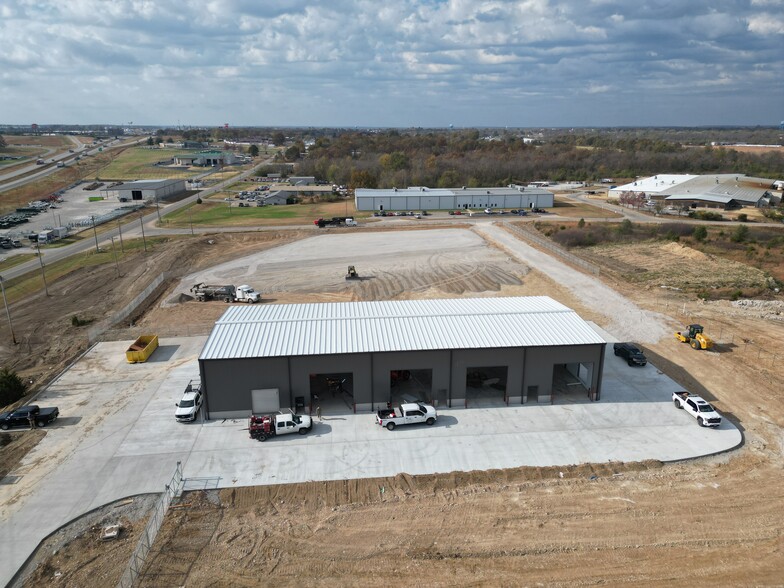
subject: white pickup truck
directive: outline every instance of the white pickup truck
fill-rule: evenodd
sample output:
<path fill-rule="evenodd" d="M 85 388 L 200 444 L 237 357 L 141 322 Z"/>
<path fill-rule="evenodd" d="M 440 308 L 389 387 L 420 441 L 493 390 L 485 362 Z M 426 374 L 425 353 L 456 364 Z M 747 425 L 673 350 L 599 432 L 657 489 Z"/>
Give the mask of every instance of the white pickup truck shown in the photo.
<path fill-rule="evenodd" d="M 381 426 L 385 427 L 390 431 L 399 425 L 405 425 L 423 423 L 429 425 L 433 425 L 437 419 L 436 409 L 430 405 L 419 403 L 409 403 L 403 404 L 396 408 L 392 408 L 378 411 L 376 415 L 376 423 Z"/>
<path fill-rule="evenodd" d="M 251 415 L 248 428 L 250 437 L 259 441 L 265 441 L 269 438 L 275 436 L 296 433 L 303 435 L 307 434 L 312 428 L 312 420 L 310 416 L 306 415 L 299 415 L 290 410 L 274 414 L 256 415 Z"/>
<path fill-rule="evenodd" d="M 683 391 L 679 392 L 674 392 L 672 397 L 675 406 L 679 409 L 684 409 L 690 414 L 697 419 L 699 425 L 705 427 L 716 427 L 720 426 L 722 419 L 720 415 L 709 403 L 699 396 Z"/>

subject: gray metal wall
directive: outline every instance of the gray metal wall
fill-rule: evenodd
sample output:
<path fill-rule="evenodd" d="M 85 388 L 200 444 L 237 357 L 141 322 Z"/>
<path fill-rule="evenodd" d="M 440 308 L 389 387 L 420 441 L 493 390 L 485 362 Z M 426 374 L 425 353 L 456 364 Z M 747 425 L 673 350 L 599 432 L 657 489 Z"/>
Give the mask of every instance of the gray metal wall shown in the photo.
<path fill-rule="evenodd" d="M 279 388 L 281 408 L 292 406 L 289 382 L 289 358 L 250 358 L 240 359 L 200 361 L 201 381 L 205 391 L 206 412 L 211 419 L 247 417 L 251 414 L 251 389 Z"/>
<path fill-rule="evenodd" d="M 525 366 L 525 379 L 522 390 L 523 402 L 527 402 L 529 386 L 538 386 L 538 401 L 548 403 L 552 398 L 552 387 L 554 368 L 558 364 L 581 363 L 594 363 L 592 374 L 591 388 L 594 400 L 599 400 L 605 344 L 563 347 L 546 347 L 530 348 L 526 349 Z"/>
<path fill-rule="evenodd" d="M 355 409 L 359 411 L 371 410 L 384 406 L 391 398 L 390 370 L 432 369 L 431 399 L 444 398 L 449 407 L 465 407 L 466 391 L 466 375 L 468 368 L 507 367 L 507 404 L 527 403 L 529 387 L 538 387 L 538 402 L 551 402 L 554 367 L 559 364 L 593 364 L 590 386 L 594 400 L 599 400 L 605 348 L 604 344 L 571 346 L 371 353 L 283 358 L 260 358 L 200 361 L 201 377 L 205 394 L 206 410 L 210 419 L 245 417 L 251 413 L 251 389 L 279 388 L 281 407 L 293 407 L 295 398 L 302 395 L 307 406 L 311 403 L 310 374 L 352 373 Z"/>
<path fill-rule="evenodd" d="M 445 350 L 441 351 L 427 351 L 376 353 L 372 356 L 373 388 L 372 408 L 376 409 L 385 407 L 387 402 L 391 400 L 391 383 L 390 372 L 394 370 L 405 370 L 432 369 L 432 385 L 430 401 L 437 398 L 438 391 L 443 390 L 448 394 L 450 373 L 450 351 Z"/>
<path fill-rule="evenodd" d="M 292 376 L 291 383 L 292 397 L 304 396 L 306 405 L 310 404 L 311 399 L 310 390 L 310 374 L 348 373 L 352 374 L 354 402 L 357 410 L 369 410 L 371 405 L 371 394 L 372 390 L 371 377 L 371 353 L 363 353 L 359 354 L 311 356 L 291 357 Z"/>
<path fill-rule="evenodd" d="M 507 368 L 507 384 L 506 393 L 509 398 L 509 402 L 520 403 L 523 377 L 523 369 L 527 348 L 506 348 L 504 349 L 457 350 L 452 352 L 452 370 L 451 407 L 458 407 L 465 406 L 466 396 L 466 382 L 467 370 L 471 368 L 501 366 Z"/>
<path fill-rule="evenodd" d="M 469 195 L 439 196 L 428 195 L 426 192 L 419 195 L 403 195 L 392 197 L 381 196 L 375 197 L 355 197 L 355 204 L 358 210 L 367 211 L 392 210 L 411 211 L 422 210 L 449 210 L 468 207 L 476 209 L 493 208 L 505 209 L 540 207 L 549 208 L 554 206 L 554 197 L 552 193 L 537 193 L 524 191 L 518 194 L 502 195 Z"/>

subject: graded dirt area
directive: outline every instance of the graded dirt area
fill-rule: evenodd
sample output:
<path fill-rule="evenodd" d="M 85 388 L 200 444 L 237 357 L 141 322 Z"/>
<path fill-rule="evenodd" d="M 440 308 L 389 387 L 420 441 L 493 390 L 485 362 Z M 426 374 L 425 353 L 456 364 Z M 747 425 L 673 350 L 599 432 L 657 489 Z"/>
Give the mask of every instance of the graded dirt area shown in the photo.
<path fill-rule="evenodd" d="M 223 303 L 180 302 L 180 295 L 193 278 L 246 279 L 271 301 L 285 302 L 527 294 L 548 294 L 602 326 L 653 320 L 659 315 L 661 333 L 643 347 L 653 363 L 688 389 L 703 394 L 744 431 L 745 445 L 732 453 L 683 463 L 600 464 L 553 468 L 535 468 L 258 487 L 184 494 L 181 507 L 171 511 L 148 561 L 142 585 L 258 585 L 260 578 L 282 585 L 361 586 L 382 582 L 411 583 L 428 586 L 633 584 L 638 585 L 780 585 L 784 567 L 782 442 L 784 367 L 776 351 L 784 337 L 784 325 L 774 310 L 757 305 L 703 304 L 678 291 L 629 283 L 611 274 L 605 278 L 616 291 L 652 315 L 634 315 L 566 281 L 554 282 L 547 267 L 532 269 L 503 246 L 487 246 L 477 232 L 442 230 L 425 237 L 403 236 L 413 250 L 397 251 L 396 239 L 367 238 L 360 247 L 332 237 L 308 244 L 287 233 L 262 245 L 251 243 L 253 237 L 219 236 L 215 245 L 199 245 L 177 253 L 197 271 L 163 294 L 140 324 L 167 329 L 194 320 L 206 326 L 226 309 Z M 71 556 L 74 568 L 112 582 L 122 570 L 99 550 L 87 546 Z M 694 351 L 666 332 L 698 320 L 718 342 L 715 352 Z M 349 285 L 342 279 L 349 259 L 368 280 Z M 688 255 L 663 249 L 655 255 L 669 258 L 674 265 L 691 261 Z M 250 260 L 243 256 L 255 247 L 269 248 Z M 592 261 L 613 264 L 610 255 Z M 292 245 L 270 249 L 289 238 Z"/>

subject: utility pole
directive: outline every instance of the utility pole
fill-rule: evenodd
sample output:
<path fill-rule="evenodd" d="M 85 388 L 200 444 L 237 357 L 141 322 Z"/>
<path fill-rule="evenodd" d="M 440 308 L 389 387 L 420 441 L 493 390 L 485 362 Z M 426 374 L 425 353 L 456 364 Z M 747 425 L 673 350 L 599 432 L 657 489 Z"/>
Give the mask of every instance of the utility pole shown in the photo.
<path fill-rule="evenodd" d="M 160 225 L 161 221 L 160 210 L 159 203 L 159 199 L 156 193 L 156 206 L 158 221 Z"/>
<path fill-rule="evenodd" d="M 111 239 L 112 247 L 112 251 L 116 267 L 116 269 L 118 277 L 120 277 L 120 273 L 118 261 L 115 248 L 114 242 L 114 238 L 112 235 Z"/>
<path fill-rule="evenodd" d="M 92 217 L 91 215 L 92 226 L 94 231 L 95 245 L 96 249 L 96 253 L 100 253 L 100 250 L 98 245 L 97 232 L 95 223 L 95 219 L 94 214 Z"/>
<path fill-rule="evenodd" d="M 193 223 L 192 218 L 192 208 L 193 207 L 189 208 L 189 215 L 190 225 L 192 236 L 195 234 L 194 231 Z"/>
<path fill-rule="evenodd" d="M 140 217 L 140 222 L 143 238 L 144 250 L 146 254 L 147 251 L 146 240 L 144 231 L 143 220 L 143 215 L 141 211 L 139 211 Z"/>
<path fill-rule="evenodd" d="M 9 327 L 14 345 L 18 344 L 17 343 L 14 332 L 12 324 L 11 317 L 7 300 L 2 276 L 0 276 L 0 288 L 2 291 L 2 295 L 9 325 Z"/>
<path fill-rule="evenodd" d="M 118 226 L 119 236 L 121 248 L 121 253 L 124 253 L 124 246 L 123 242 L 122 233 L 121 223 L 119 219 L 118 220 Z"/>
<path fill-rule="evenodd" d="M 48 287 L 46 280 L 44 263 L 40 249 L 40 243 L 37 243 L 37 252 L 42 272 L 42 277 L 46 296 L 49 296 Z"/>

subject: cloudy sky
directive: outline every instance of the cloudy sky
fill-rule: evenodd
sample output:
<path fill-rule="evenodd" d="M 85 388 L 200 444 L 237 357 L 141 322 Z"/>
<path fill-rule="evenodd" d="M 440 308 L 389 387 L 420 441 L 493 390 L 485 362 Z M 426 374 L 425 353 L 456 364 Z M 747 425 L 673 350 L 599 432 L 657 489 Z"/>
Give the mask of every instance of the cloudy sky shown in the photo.
<path fill-rule="evenodd" d="M 0 0 L 0 124 L 107 123 L 262 126 L 511 126 L 774 125 L 784 118 L 784 0 L 309 0 Z"/>

